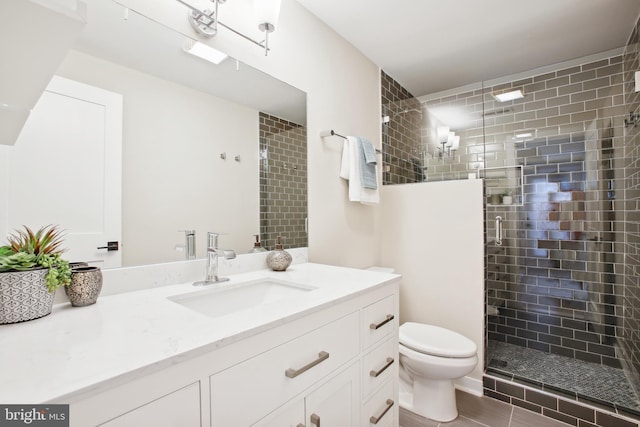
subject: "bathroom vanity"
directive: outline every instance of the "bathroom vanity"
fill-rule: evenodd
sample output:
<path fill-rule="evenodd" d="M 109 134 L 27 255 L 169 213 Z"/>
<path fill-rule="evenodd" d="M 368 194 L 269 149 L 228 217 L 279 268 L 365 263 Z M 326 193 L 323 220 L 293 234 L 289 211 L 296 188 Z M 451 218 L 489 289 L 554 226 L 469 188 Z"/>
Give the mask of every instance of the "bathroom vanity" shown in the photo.
<path fill-rule="evenodd" d="M 262 426 L 394 426 L 398 424 L 398 275 L 307 263 L 292 266 L 285 272 L 260 271 L 231 275 L 231 280 L 204 290 L 186 283 L 101 297 L 96 305 L 78 309 L 66 304 L 57 305 L 50 316 L 23 324 L 7 325 L 0 328 L 0 347 L 16 349 L 15 354 L 0 354 L 4 369 L 0 395 L 1 403 L 69 403 L 71 426 Z"/>

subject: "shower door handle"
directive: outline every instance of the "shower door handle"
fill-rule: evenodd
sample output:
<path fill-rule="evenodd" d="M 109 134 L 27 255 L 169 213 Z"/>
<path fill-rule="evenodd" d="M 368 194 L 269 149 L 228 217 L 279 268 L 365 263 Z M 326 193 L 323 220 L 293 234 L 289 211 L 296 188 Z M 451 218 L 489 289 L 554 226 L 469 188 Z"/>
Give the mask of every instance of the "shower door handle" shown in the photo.
<path fill-rule="evenodd" d="M 503 228 L 503 218 L 500 216 L 496 216 L 495 221 L 495 230 L 496 228 L 495 235 L 495 242 L 497 246 L 502 246 L 503 231 L 502 226 Z"/>

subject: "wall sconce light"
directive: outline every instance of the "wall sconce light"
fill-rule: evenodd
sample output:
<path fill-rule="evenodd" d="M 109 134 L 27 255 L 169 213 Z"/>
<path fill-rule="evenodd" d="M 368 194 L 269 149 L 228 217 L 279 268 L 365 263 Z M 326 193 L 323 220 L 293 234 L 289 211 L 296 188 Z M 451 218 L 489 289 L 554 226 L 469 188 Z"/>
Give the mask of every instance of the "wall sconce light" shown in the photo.
<path fill-rule="evenodd" d="M 459 147 L 460 136 L 454 134 L 456 133 L 449 131 L 449 127 L 444 126 L 437 128 L 437 136 L 439 155 L 440 158 L 444 157 L 444 155 L 451 156 L 453 151 L 456 151 Z"/>
<path fill-rule="evenodd" d="M 268 50 L 269 34 L 275 30 L 279 17 L 281 0 L 254 0 L 254 8 L 259 30 L 265 33 L 265 40 L 264 44 L 265 50 L 265 56 L 267 56 Z"/>
<path fill-rule="evenodd" d="M 460 137 L 459 135 L 454 135 L 452 144 L 451 145 L 449 148 L 450 152 L 455 151 L 457 151 L 459 147 Z"/>
<path fill-rule="evenodd" d="M 449 133 L 449 127 L 443 126 L 437 128 L 437 141 L 439 145 L 442 145 L 442 147 L 438 147 L 439 150 L 441 150 L 441 156 L 444 151 L 445 151 L 445 147 L 448 141 Z"/>
<path fill-rule="evenodd" d="M 267 35 L 264 42 L 259 42 L 224 24 L 219 19 L 219 5 L 224 4 L 227 0 L 210 0 L 213 4 L 213 9 L 209 8 L 202 10 L 190 4 L 184 0 L 175 0 L 189 8 L 188 20 L 196 33 L 205 38 L 212 38 L 217 34 L 219 25 L 251 42 L 265 49 L 265 57 L 268 53 L 268 34 L 274 31 L 279 14 L 280 4 L 280 0 L 255 0 L 254 5 L 256 12 L 256 16 L 259 20 L 258 28 Z"/>

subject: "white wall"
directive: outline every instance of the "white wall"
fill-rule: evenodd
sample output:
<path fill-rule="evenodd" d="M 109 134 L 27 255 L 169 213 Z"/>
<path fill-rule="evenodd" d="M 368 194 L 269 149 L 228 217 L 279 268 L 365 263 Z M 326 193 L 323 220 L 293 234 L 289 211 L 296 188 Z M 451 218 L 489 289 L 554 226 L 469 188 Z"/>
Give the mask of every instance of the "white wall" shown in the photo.
<path fill-rule="evenodd" d="M 208 43 L 236 58 L 300 89 L 307 92 L 309 232 L 309 255 L 311 261 L 356 267 L 364 267 L 379 263 L 380 227 L 379 208 L 348 203 L 346 183 L 338 177 L 340 163 L 342 140 L 335 137 L 323 140 L 318 136 L 321 130 L 332 128 L 343 135 L 362 135 L 380 145 L 380 117 L 379 68 L 294 0 L 283 0 L 277 30 L 270 35 L 270 54 L 265 57 L 262 49 L 231 33 L 223 30 Z M 174 0 L 117 0 L 122 3 L 186 34 L 194 35 L 186 20 L 186 9 Z M 221 5 L 221 21 L 259 40 L 264 39 L 252 18 L 251 1 L 238 0 Z"/>
<path fill-rule="evenodd" d="M 184 244 L 184 233 L 178 232 L 187 228 L 196 230 L 198 257 L 205 257 L 206 231 L 230 233 L 220 238 L 220 246 L 242 251 L 252 246 L 252 234 L 259 233 L 259 175 L 258 152 L 259 132 L 258 111 L 242 106 L 82 53 L 71 50 L 58 70 L 58 75 L 123 94 L 123 156 L 122 229 L 123 265 L 138 265 L 184 259 L 184 254 L 175 250 L 175 244 Z M 227 152 L 227 161 L 219 159 L 222 152 Z M 234 162 L 233 155 L 241 155 L 241 162 Z"/>
<path fill-rule="evenodd" d="M 463 180 L 389 186 L 383 188 L 384 203 L 382 211 L 383 230 L 382 241 L 382 265 L 394 267 L 403 277 L 400 289 L 400 323 L 409 321 L 432 324 L 453 330 L 473 340 L 478 348 L 479 363 L 469 376 L 476 380 L 482 380 L 484 345 L 483 332 L 484 314 L 483 225 L 482 180 Z"/>

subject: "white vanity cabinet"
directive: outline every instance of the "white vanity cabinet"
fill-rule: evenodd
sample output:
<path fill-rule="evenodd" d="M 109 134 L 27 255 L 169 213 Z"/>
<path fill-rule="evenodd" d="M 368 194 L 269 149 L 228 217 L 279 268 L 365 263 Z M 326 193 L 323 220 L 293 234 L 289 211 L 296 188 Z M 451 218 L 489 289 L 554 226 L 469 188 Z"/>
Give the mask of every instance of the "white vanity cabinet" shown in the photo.
<path fill-rule="evenodd" d="M 358 335 L 359 313 L 356 311 L 297 338 L 281 345 L 212 376 L 210 380 L 212 425 L 218 426 L 251 425 L 284 403 L 297 396 L 357 356 L 359 352 Z"/>
<path fill-rule="evenodd" d="M 366 427 L 395 426 L 398 422 L 399 413 L 398 408 L 398 312 L 398 294 L 386 296 L 364 307 L 361 326 L 363 339 L 362 360 L 362 403 L 361 426 Z"/>
<path fill-rule="evenodd" d="M 194 383 L 182 389 L 178 390 L 142 406 L 103 424 L 100 426 L 109 427 L 147 426 L 162 427 L 164 426 L 197 427 L 201 426 L 200 407 L 200 389 L 198 383 Z"/>
<path fill-rule="evenodd" d="M 318 427 L 322 425 L 329 426 L 357 426 L 359 413 L 358 409 L 359 395 L 359 364 L 356 362 L 338 374 L 333 376 L 325 382 L 303 397 L 297 398 L 281 407 L 252 426 L 258 427 Z"/>
<path fill-rule="evenodd" d="M 121 427 L 149 425 L 182 427 L 187 426 L 217 427 L 268 426 L 316 427 L 323 426 L 398 426 L 398 393 L 398 281 L 371 288 L 284 320 L 274 325 L 267 325 L 241 339 L 234 340 L 225 345 L 216 344 L 210 349 L 199 349 L 196 355 L 186 354 L 149 374 L 145 368 L 128 380 L 76 394 L 58 403 L 69 403 L 71 427 L 84 427 L 94 425 Z"/>

